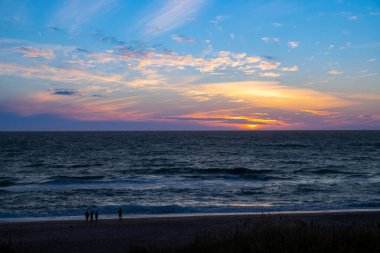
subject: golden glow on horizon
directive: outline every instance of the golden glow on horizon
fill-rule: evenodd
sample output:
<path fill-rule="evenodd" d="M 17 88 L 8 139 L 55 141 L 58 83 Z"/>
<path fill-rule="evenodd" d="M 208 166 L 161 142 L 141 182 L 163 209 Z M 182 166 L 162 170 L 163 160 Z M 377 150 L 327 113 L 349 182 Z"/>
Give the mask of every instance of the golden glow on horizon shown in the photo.
<path fill-rule="evenodd" d="M 245 124 L 244 126 L 243 124 L 243 128 L 250 129 L 252 130 L 260 128 L 260 125 L 249 124 Z"/>
<path fill-rule="evenodd" d="M 298 111 L 305 107 L 311 110 L 324 109 L 357 105 L 358 103 L 329 94 L 314 90 L 281 85 L 276 82 L 267 82 L 245 81 L 243 82 L 213 83 L 206 84 L 202 86 L 194 87 L 198 92 L 203 91 L 204 94 L 210 96 L 224 96 L 235 100 L 239 99 L 245 102 L 246 105 L 264 107 L 287 111 Z"/>

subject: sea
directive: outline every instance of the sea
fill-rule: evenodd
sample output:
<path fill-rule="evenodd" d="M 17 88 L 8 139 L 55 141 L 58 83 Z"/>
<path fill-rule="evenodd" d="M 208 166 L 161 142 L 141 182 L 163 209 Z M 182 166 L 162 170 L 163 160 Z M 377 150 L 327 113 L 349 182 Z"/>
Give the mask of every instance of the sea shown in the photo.
<path fill-rule="evenodd" d="M 155 132 L 0 132 L 0 219 L 42 219 L 72 217 L 83 217 L 85 210 L 97 210 L 101 217 L 115 217 L 120 206 L 125 216 L 154 215 L 209 214 L 296 211 L 357 210 L 380 209 L 380 131 L 209 131 L 159 131 Z"/>

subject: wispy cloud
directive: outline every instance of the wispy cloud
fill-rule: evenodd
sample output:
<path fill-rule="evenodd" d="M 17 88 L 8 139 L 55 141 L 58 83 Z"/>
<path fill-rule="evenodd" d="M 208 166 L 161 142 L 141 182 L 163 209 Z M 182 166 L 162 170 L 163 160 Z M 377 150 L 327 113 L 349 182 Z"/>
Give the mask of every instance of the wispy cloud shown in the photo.
<path fill-rule="evenodd" d="M 299 67 L 295 65 L 291 67 L 285 67 L 281 68 L 282 71 L 287 72 L 294 72 L 300 70 L 297 68 Z"/>
<path fill-rule="evenodd" d="M 99 18 L 99 14 L 103 14 L 115 6 L 117 0 L 83 0 L 79 1 L 75 0 L 66 0 L 61 8 L 55 14 L 52 20 L 52 25 L 49 27 L 60 27 L 62 26 L 71 30 L 76 30 L 82 25 L 96 17 Z M 62 31 L 66 29 L 58 28 Z"/>
<path fill-rule="evenodd" d="M 328 73 L 332 75 L 339 75 L 343 74 L 343 72 L 335 69 L 334 70 L 330 70 Z"/>
<path fill-rule="evenodd" d="M 5 75 L 16 76 L 26 78 L 36 78 L 49 80 L 62 82 L 83 84 L 84 83 L 112 83 L 127 84 L 127 82 L 122 80 L 122 76 L 118 75 L 108 75 L 97 73 L 87 71 L 74 68 L 62 68 L 52 67 L 44 65 L 31 67 L 14 64 L 8 64 L 0 63 L 0 74 Z"/>
<path fill-rule="evenodd" d="M 57 88 L 52 91 L 52 94 L 57 95 L 63 95 L 67 96 L 76 95 L 80 95 L 80 92 L 78 90 L 74 89 Z"/>
<path fill-rule="evenodd" d="M 274 38 L 266 37 L 262 37 L 264 38 L 261 38 L 262 41 L 266 43 L 271 43 L 269 42 L 278 43 L 280 42 L 280 39 L 276 37 Z"/>
<path fill-rule="evenodd" d="M 314 115 L 319 116 L 334 116 L 340 113 L 330 111 L 320 110 L 300 110 L 303 112 Z"/>
<path fill-rule="evenodd" d="M 215 83 L 193 86 L 191 88 L 190 93 L 196 91 L 199 97 L 203 94 L 209 97 L 226 97 L 231 99 L 234 101 L 238 100 L 246 106 L 260 107 L 265 108 L 281 108 L 281 110 L 299 111 L 301 107 L 306 109 L 304 110 L 324 110 L 330 108 L 334 108 L 343 107 L 351 105 L 356 105 L 357 103 L 332 94 L 322 92 L 315 90 L 281 85 L 277 82 L 244 81 L 246 82 L 235 82 Z"/>
<path fill-rule="evenodd" d="M 12 103 L 5 106 L 9 111 L 14 111 L 22 115 L 32 115 L 45 114 L 47 113 L 62 117 L 84 121 L 137 121 L 146 119 L 149 113 L 136 109 L 135 107 L 138 103 L 135 98 L 111 98 L 105 99 L 101 97 L 87 97 L 59 94 L 62 96 L 57 96 L 57 94 L 46 92 L 39 92 L 28 95 L 21 101 L 17 101 L 17 103 Z"/>
<path fill-rule="evenodd" d="M 205 2 L 205 0 L 166 0 L 164 4 L 157 12 L 150 15 L 145 25 L 145 35 L 153 35 L 153 36 L 168 32 L 184 25 L 191 21 L 194 18 Z"/>
<path fill-rule="evenodd" d="M 277 77 L 281 75 L 279 73 L 271 72 L 266 72 L 264 73 L 260 73 L 260 76 L 263 77 Z"/>
<path fill-rule="evenodd" d="M 254 115 L 252 116 L 243 115 L 235 114 L 226 114 L 210 111 L 212 112 L 205 112 L 188 114 L 168 117 L 164 119 L 170 119 L 184 121 L 196 121 L 206 125 L 234 127 L 242 129 L 254 129 L 259 128 L 263 126 L 274 126 L 272 125 L 281 126 L 285 126 L 290 125 L 279 119 L 265 118 L 261 118 Z"/>
<path fill-rule="evenodd" d="M 305 118 L 309 118 L 313 115 L 320 117 L 333 117 L 340 114 L 334 111 L 328 110 L 334 108 L 337 110 L 359 104 L 336 95 L 309 89 L 281 85 L 277 82 L 249 81 L 244 82 L 236 82 L 214 83 L 191 85 L 182 91 L 185 96 L 205 105 L 217 105 L 215 110 L 207 110 L 198 108 L 194 108 L 192 113 L 175 115 L 168 117 L 174 120 L 196 121 L 200 124 L 204 124 L 209 126 L 232 127 L 247 129 L 266 128 L 275 129 L 282 129 L 290 127 L 304 126 Z M 301 108 L 306 108 L 301 110 L 304 114 L 299 113 Z"/>
<path fill-rule="evenodd" d="M 290 41 L 287 43 L 288 47 L 293 48 L 297 48 L 298 47 L 300 43 L 297 41 Z"/>
<path fill-rule="evenodd" d="M 353 16 L 349 16 L 348 19 L 351 20 L 358 20 L 359 17 L 355 15 L 351 15 Z"/>
<path fill-rule="evenodd" d="M 33 57 L 31 58 L 41 57 L 50 60 L 54 58 L 55 56 L 55 55 L 52 49 L 43 49 L 27 46 L 23 47 L 19 47 L 15 48 L 16 51 L 21 53 L 26 57 Z"/>
<path fill-rule="evenodd" d="M 226 15 L 219 15 L 217 16 L 216 16 L 214 20 L 208 21 L 211 23 L 216 27 L 214 28 L 216 28 L 221 31 L 222 29 L 222 27 L 220 23 L 224 20 L 226 20 L 230 18 L 230 16 Z"/>
<path fill-rule="evenodd" d="M 278 28 L 282 27 L 284 25 L 282 23 L 278 22 L 273 22 L 275 23 L 271 23 L 271 26 Z"/>
<path fill-rule="evenodd" d="M 344 48 L 351 49 L 373 49 L 380 48 L 380 42 L 368 42 L 370 43 L 355 44 L 351 44 Z"/>
<path fill-rule="evenodd" d="M 121 46 L 126 44 L 127 43 L 113 36 L 107 36 L 103 34 L 104 33 L 98 30 L 91 34 L 91 36 L 97 40 L 105 43 L 109 43 Z"/>
<path fill-rule="evenodd" d="M 190 43 L 194 43 L 196 40 L 193 38 L 182 35 L 173 35 L 172 34 L 171 39 L 177 42 L 183 42 Z"/>

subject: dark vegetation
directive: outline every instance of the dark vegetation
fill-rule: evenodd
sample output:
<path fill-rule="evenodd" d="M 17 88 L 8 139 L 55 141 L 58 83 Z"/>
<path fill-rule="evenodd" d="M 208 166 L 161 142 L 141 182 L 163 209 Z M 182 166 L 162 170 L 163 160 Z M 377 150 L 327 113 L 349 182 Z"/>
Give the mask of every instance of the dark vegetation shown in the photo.
<path fill-rule="evenodd" d="M 149 247 L 131 248 L 127 253 L 158 253 L 162 252 L 179 253 L 187 253 L 191 252 L 202 253 L 218 252 L 223 253 L 243 253 L 248 252 L 267 253 L 272 252 L 307 253 L 329 253 L 380 252 L 380 223 L 343 225 L 341 224 L 323 224 L 312 222 L 305 222 L 301 221 L 289 223 L 283 221 L 281 222 L 264 222 L 252 224 L 247 224 L 243 227 L 235 228 L 230 228 L 217 233 L 208 232 L 198 236 L 188 245 L 178 248 L 159 248 Z"/>
<path fill-rule="evenodd" d="M 15 249 L 12 247 L 10 243 L 0 243 L 0 252 L 3 253 L 16 253 Z"/>
<path fill-rule="evenodd" d="M 137 246 L 127 249 L 127 253 L 195 253 L 210 253 L 214 252 L 225 253 L 247 253 L 251 252 L 260 253 L 271 253 L 275 252 L 288 253 L 351 253 L 362 252 L 371 253 L 373 252 L 380 253 L 380 222 L 343 224 L 335 223 L 324 223 L 312 221 L 291 221 L 284 219 L 272 220 L 250 223 L 247 222 L 242 226 L 226 228 L 218 232 L 206 232 L 199 234 L 189 244 L 176 248 L 168 247 L 141 246 Z M 2 243 L 0 246 L 0 253 L 19 253 L 12 243 Z"/>

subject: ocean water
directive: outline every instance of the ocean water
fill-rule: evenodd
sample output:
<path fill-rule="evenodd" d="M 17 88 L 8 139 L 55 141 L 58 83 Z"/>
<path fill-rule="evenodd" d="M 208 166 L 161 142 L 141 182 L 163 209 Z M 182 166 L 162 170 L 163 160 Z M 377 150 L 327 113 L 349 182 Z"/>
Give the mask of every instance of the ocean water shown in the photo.
<path fill-rule="evenodd" d="M 98 209 L 101 215 L 115 214 L 120 205 L 127 215 L 201 213 L 293 211 L 356 209 L 380 209 L 380 131 L 234 131 L 230 132 L 26 132 L 0 133 L 0 218 L 81 216 L 86 209 Z"/>

